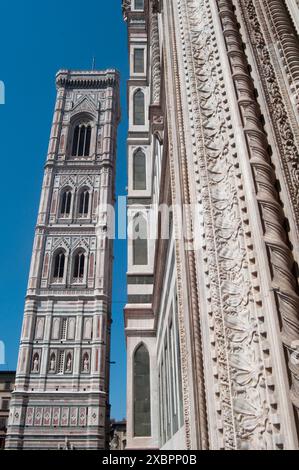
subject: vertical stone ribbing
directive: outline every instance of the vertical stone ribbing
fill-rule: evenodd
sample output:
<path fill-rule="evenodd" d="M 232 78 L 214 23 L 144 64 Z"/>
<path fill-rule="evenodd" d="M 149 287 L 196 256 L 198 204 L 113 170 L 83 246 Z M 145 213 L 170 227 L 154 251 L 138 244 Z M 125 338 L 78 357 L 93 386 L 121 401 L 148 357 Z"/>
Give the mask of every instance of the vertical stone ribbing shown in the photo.
<path fill-rule="evenodd" d="M 182 97 L 177 53 L 178 54 L 177 42 L 173 24 L 174 16 L 173 5 L 171 4 L 168 11 L 169 16 L 172 20 L 169 33 L 171 42 L 172 65 L 174 74 L 173 78 L 175 97 L 175 109 L 177 121 L 177 131 L 180 174 L 180 179 L 182 191 L 182 205 L 186 209 L 183 215 L 183 220 L 175 222 L 184 224 L 184 237 L 185 248 L 184 259 L 186 264 L 187 278 L 189 289 L 188 293 L 190 310 L 190 323 L 192 339 L 191 340 L 192 348 L 191 355 L 194 368 L 194 377 L 193 386 L 195 405 L 197 436 L 197 448 L 204 450 L 208 448 L 208 434 L 205 391 L 202 347 L 199 308 L 198 289 L 198 280 L 195 265 L 194 250 L 189 248 L 193 241 L 193 235 L 191 215 L 189 209 L 191 204 L 190 191 L 188 177 L 188 166 L 182 109 Z M 172 192 L 174 204 L 177 201 L 175 188 L 174 173 L 172 166 L 172 152 L 170 152 L 170 172 L 172 183 Z M 187 440 L 187 446 L 190 447 L 190 426 L 188 412 L 185 405 L 185 421 Z M 182 323 L 182 299 L 183 293 L 181 284 L 178 289 L 181 319 Z M 171 148 L 174 146 L 172 123 L 169 123 L 169 137 Z M 182 262 L 181 256 L 177 251 L 177 259 L 178 269 L 181 271 L 179 266 Z M 189 394 L 186 388 L 187 384 L 185 380 L 184 386 L 185 396 Z M 183 370 L 183 375 L 187 367 L 186 362 L 182 364 Z M 181 276 L 178 274 L 178 284 L 181 280 Z"/>

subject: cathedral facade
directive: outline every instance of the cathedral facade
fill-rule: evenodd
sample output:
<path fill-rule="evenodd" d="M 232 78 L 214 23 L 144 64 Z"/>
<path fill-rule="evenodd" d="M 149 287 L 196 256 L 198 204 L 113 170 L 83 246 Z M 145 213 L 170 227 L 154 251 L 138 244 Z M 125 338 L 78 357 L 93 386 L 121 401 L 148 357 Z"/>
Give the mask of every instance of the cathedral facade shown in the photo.
<path fill-rule="evenodd" d="M 11 402 L 6 443 L 6 449 L 103 449 L 109 446 L 109 373 L 113 239 L 106 234 L 109 223 L 108 205 L 113 208 L 117 128 L 120 116 L 119 99 L 119 76 L 115 70 L 85 72 L 62 70 L 56 76 L 57 96 L 43 183 L 28 284 L 15 387 Z"/>
<path fill-rule="evenodd" d="M 299 300 L 298 277 L 299 247 L 299 19 L 298 0 L 123 0 L 123 14 L 128 27 L 130 72 L 128 87 L 129 113 L 128 149 L 128 216 L 130 231 L 128 246 L 128 302 L 125 308 L 125 324 L 127 351 L 127 449 L 298 449 L 299 425 Z"/>

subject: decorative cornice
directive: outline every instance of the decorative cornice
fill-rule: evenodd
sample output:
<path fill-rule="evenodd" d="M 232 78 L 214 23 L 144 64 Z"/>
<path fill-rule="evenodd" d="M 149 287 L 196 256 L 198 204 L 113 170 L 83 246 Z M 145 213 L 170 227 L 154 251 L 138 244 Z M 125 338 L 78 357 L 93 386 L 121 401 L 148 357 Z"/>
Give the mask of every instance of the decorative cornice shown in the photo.
<path fill-rule="evenodd" d="M 84 89 L 101 89 L 109 87 L 114 87 L 119 85 L 119 72 L 113 69 L 109 69 L 104 71 L 80 71 L 60 70 L 56 75 L 56 82 L 57 88 Z"/>
<path fill-rule="evenodd" d="M 161 13 L 162 5 L 162 0 L 151 0 L 152 2 L 152 9 L 153 13 Z"/>

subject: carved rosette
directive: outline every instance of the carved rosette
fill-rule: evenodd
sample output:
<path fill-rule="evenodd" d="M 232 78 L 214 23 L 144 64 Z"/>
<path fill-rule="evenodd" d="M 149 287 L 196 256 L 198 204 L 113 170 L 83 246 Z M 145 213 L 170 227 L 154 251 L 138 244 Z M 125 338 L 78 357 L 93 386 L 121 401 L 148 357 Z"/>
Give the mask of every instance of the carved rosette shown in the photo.
<path fill-rule="evenodd" d="M 233 130 L 230 121 L 230 110 L 227 99 L 215 33 L 210 0 L 177 0 L 177 11 L 188 103 L 189 118 L 192 138 L 193 163 L 189 162 L 189 170 L 195 179 L 198 193 L 198 201 L 202 209 L 204 231 L 203 240 L 203 258 L 199 264 L 204 263 L 205 285 L 208 312 L 210 316 L 210 345 L 213 361 L 214 395 L 218 417 L 218 439 L 220 448 L 231 449 L 270 449 L 282 444 L 281 437 L 274 426 L 279 416 L 273 417 L 267 387 L 272 379 L 266 368 L 270 361 L 268 347 L 261 333 L 265 329 L 259 290 L 256 280 L 254 248 L 244 194 L 242 190 L 242 177 L 237 159 L 245 157 L 236 154 Z M 250 107 L 247 95 L 250 80 L 247 69 L 244 75 L 243 50 L 236 26 L 231 2 L 218 2 L 227 35 L 228 49 L 234 70 L 234 75 L 240 86 L 240 100 Z M 262 134 L 263 148 L 265 137 L 260 128 L 254 132 L 258 140 Z M 254 117 L 250 114 L 248 123 Z"/>

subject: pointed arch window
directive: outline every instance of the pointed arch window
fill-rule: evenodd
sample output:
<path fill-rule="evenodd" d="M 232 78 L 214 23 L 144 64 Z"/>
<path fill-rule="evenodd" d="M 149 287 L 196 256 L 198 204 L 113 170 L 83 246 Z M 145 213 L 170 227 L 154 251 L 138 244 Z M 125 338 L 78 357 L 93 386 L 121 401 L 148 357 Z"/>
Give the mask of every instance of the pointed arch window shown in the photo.
<path fill-rule="evenodd" d="M 88 189 L 85 189 L 81 191 L 79 197 L 79 209 L 78 211 L 79 217 L 85 218 L 87 217 L 89 213 L 89 209 L 90 195 Z"/>
<path fill-rule="evenodd" d="M 65 253 L 61 250 L 56 253 L 54 257 L 54 265 L 53 276 L 54 280 L 63 280 L 64 276 L 65 264 Z"/>
<path fill-rule="evenodd" d="M 83 280 L 84 276 L 85 262 L 85 253 L 82 251 L 80 251 L 76 253 L 74 259 L 73 278 L 75 282 L 79 282 Z"/>
<path fill-rule="evenodd" d="M 89 124 L 80 124 L 75 127 L 73 136 L 72 155 L 72 156 L 77 157 L 89 156 L 90 154 L 91 132 L 91 125 Z"/>
<path fill-rule="evenodd" d="M 146 160 L 145 153 L 140 149 L 134 153 L 133 160 L 133 189 L 136 190 L 146 190 Z"/>
<path fill-rule="evenodd" d="M 134 436 L 139 437 L 147 437 L 151 435 L 151 423 L 150 380 L 150 359 L 148 351 L 144 344 L 141 344 L 135 352 L 133 360 L 133 380 L 134 384 L 133 388 L 134 406 Z"/>
<path fill-rule="evenodd" d="M 142 214 L 137 214 L 134 219 L 133 224 L 133 265 L 148 265 L 148 251 L 147 228 L 147 222 Z"/>
<path fill-rule="evenodd" d="M 62 194 L 61 198 L 60 215 L 61 217 L 65 217 L 66 218 L 70 216 L 71 210 L 72 197 L 72 193 L 70 189 L 66 189 Z"/>
<path fill-rule="evenodd" d="M 137 90 L 134 95 L 133 102 L 134 100 L 134 108 L 133 112 L 134 116 L 133 117 L 134 125 L 145 125 L 145 98 L 144 94 L 142 90 Z"/>

